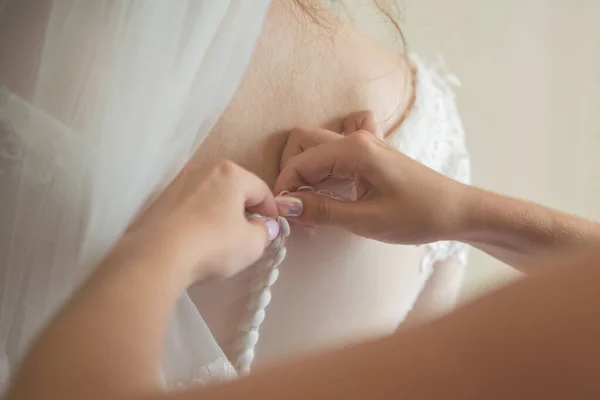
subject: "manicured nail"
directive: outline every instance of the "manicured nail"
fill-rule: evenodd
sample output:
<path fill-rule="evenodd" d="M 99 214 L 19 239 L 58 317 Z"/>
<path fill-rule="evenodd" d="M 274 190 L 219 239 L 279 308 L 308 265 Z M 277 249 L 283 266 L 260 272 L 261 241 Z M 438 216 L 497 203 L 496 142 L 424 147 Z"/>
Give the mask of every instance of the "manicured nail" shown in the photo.
<path fill-rule="evenodd" d="M 309 186 L 300 186 L 297 191 L 300 192 L 314 192 L 314 188 Z"/>
<path fill-rule="evenodd" d="M 268 219 L 266 223 L 267 229 L 268 229 L 269 241 L 273 241 L 279 234 L 280 229 L 279 224 L 276 220 L 272 219 Z"/>
<path fill-rule="evenodd" d="M 282 190 L 284 191 L 280 192 L 278 196 L 283 196 L 288 195 L 291 193 L 287 190 Z"/>
<path fill-rule="evenodd" d="M 296 197 L 288 196 L 279 196 L 275 198 L 277 204 L 280 215 L 284 217 L 297 217 L 301 215 L 303 208 L 302 201 Z"/>

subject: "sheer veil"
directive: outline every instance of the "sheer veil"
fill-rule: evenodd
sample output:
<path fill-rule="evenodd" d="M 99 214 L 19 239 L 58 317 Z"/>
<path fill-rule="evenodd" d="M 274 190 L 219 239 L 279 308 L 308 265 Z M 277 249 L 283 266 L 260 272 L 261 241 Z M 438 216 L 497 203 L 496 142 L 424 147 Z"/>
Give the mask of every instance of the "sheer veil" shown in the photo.
<path fill-rule="evenodd" d="M 90 269 L 112 245 L 149 195 L 173 177 L 210 131 L 231 98 L 245 70 L 268 8 L 269 0 L 95 0 L 0 0 L 0 380 L 5 380 L 22 355 L 33 335 Z M 167 352 L 163 370 L 167 380 L 186 380 L 195 378 L 199 369 L 224 356 L 188 297 L 182 297 L 168 335 Z"/>

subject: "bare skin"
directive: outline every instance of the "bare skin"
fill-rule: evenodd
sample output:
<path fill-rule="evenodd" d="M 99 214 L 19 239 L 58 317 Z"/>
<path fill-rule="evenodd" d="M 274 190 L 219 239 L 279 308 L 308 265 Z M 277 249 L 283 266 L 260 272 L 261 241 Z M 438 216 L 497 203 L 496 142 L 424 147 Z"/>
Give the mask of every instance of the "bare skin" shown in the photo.
<path fill-rule="evenodd" d="M 241 216 L 247 203 L 268 214 L 287 199 L 274 199 L 262 181 L 228 162 L 221 163 L 204 181 L 197 170 L 178 180 L 157 199 L 158 209 L 146 211 L 41 335 L 18 372 L 6 398 L 12 400 L 37 398 L 58 399 L 233 399 L 362 399 L 366 398 L 395 399 L 402 396 L 418 399 L 530 399 L 597 398 L 600 388 L 596 375 L 600 360 L 597 344 L 600 306 L 598 257 L 597 248 L 600 243 L 600 225 L 533 204 L 466 187 L 434 172 L 403 155 L 363 130 L 341 139 L 325 141 L 288 160 L 277 184 L 294 186 L 299 178 L 316 183 L 331 172 L 339 178 L 352 176 L 368 194 L 353 203 L 329 202 L 329 218 L 314 219 L 314 197 L 302 197 L 305 208 L 300 217 L 315 223 L 336 224 L 363 236 L 399 243 L 421 243 L 442 238 L 456 240 L 473 239 L 512 255 L 515 243 L 520 243 L 519 254 L 540 266 L 557 266 L 480 300 L 438 320 L 376 340 L 267 368 L 232 383 L 174 393 L 162 393 L 156 379 L 168 318 L 180 293 L 195 280 L 217 272 L 222 257 L 240 244 L 253 239 L 253 247 L 220 273 L 225 276 L 257 258 L 268 240 L 264 226 L 252 225 Z M 239 234 L 232 235 L 224 230 L 212 211 L 218 211 Z M 530 215 L 526 224 L 514 215 Z M 559 223 L 548 227 L 547 215 Z M 256 240 L 256 231 L 262 230 L 262 240 Z M 419 189 L 413 191 L 415 181 L 421 181 Z"/>
<path fill-rule="evenodd" d="M 397 125 L 406 113 L 413 94 L 408 63 L 403 56 L 386 48 L 359 32 L 352 26 L 325 14 L 325 26 L 319 26 L 289 0 L 274 0 L 247 71 L 232 102 L 194 158 L 205 172 L 219 159 L 227 158 L 255 173 L 270 185 L 274 185 L 279 169 L 279 159 L 290 131 L 301 126 L 319 126 L 342 133 L 344 119 L 349 113 L 366 109 L 373 110 L 376 127 L 382 135 Z M 426 278 L 418 269 L 424 249 L 388 245 L 359 238 L 336 229 L 323 228 L 313 235 L 295 228 L 289 243 L 285 269 L 275 287 L 267 318 L 261 328 L 261 340 L 257 349 L 257 364 L 340 342 L 345 342 L 390 333 L 405 319 Z M 10 2 L 11 12 L 3 14 L 10 29 L 0 47 L 0 75 L 10 88 L 26 99 L 31 95 L 40 50 L 26 43 L 42 43 L 45 16 L 51 1 Z M 234 342 L 245 314 L 250 279 L 257 277 L 252 270 L 222 282 L 208 282 L 192 287 L 189 292 L 219 344 L 230 359 L 235 356 Z M 408 318 L 431 314 L 435 310 L 445 311 L 451 308 L 457 295 L 462 265 L 452 259 L 436 268 L 445 278 L 429 281 L 446 294 L 435 307 L 419 307 L 427 304 L 427 288 L 420 297 L 416 309 L 424 311 L 410 314 Z M 322 307 L 320 299 L 329 298 L 329 307 Z M 355 307 L 347 307 L 353 302 L 360 303 L 361 315 Z M 32 25 L 38 29 L 21 30 Z M 18 42 L 9 39 L 24 38 Z"/>
<path fill-rule="evenodd" d="M 525 273 L 531 273 L 531 265 L 539 265 L 539 260 L 550 255 L 586 250 L 600 238 L 600 226 L 594 222 L 455 182 L 421 165 L 390 146 L 364 128 L 344 137 L 323 129 L 309 129 L 296 133 L 286 146 L 282 160 L 282 170 L 275 186 L 276 191 L 286 189 L 292 192 L 285 199 L 302 202 L 302 213 L 298 216 L 288 216 L 289 220 L 312 225 L 330 225 L 337 226 L 361 236 L 392 243 L 411 243 L 416 244 L 447 240 L 455 240 L 471 244 Z M 357 182 L 358 201 L 347 202 L 309 193 L 293 192 L 298 186 L 316 184 L 330 177 Z M 377 158 L 377 164 L 362 161 Z M 399 229 L 402 224 L 411 229 Z"/>
<path fill-rule="evenodd" d="M 246 74 L 232 102 L 193 160 L 207 167 L 222 157 L 232 160 L 273 185 L 279 171 L 279 160 L 290 131 L 301 126 L 321 126 L 341 133 L 346 115 L 364 109 L 373 109 L 376 128 L 382 135 L 397 125 L 406 111 L 413 93 L 409 68 L 403 55 L 391 51 L 361 33 L 345 22 L 331 19 L 324 27 L 317 24 L 288 0 L 273 2 Z M 261 339 L 257 351 L 256 365 L 329 345 L 392 332 L 404 318 L 419 290 L 422 279 L 417 267 L 423 255 L 423 249 L 390 246 L 357 238 L 335 229 L 324 228 L 313 234 L 295 228 L 288 244 L 288 253 L 283 272 L 273 290 L 273 300 L 269 306 L 268 316 L 261 328 Z M 224 282 L 211 282 L 193 287 L 190 294 L 220 345 L 228 356 L 233 357 L 240 321 L 244 319 L 249 281 L 257 276 L 251 271 Z M 451 308 L 457 293 L 456 285 L 448 283 L 451 288 L 440 309 Z M 342 305 L 358 302 L 365 311 L 358 315 Z M 332 307 L 322 307 L 318 300 L 327 296 Z M 340 268 L 333 273 L 331 264 Z M 310 291 L 314 296 L 303 296 Z"/>
<path fill-rule="evenodd" d="M 210 136 L 203 144 L 194 161 L 210 165 L 223 156 L 256 173 L 272 186 L 279 171 L 279 159 L 289 131 L 298 126 L 321 126 L 341 133 L 344 119 L 352 112 L 367 109 L 373 110 L 375 120 L 384 133 L 395 127 L 404 114 L 412 96 L 410 69 L 403 55 L 391 51 L 358 31 L 352 26 L 327 14 L 326 26 L 318 25 L 291 1 L 275 0 L 272 5 L 245 76 L 233 100 Z"/>

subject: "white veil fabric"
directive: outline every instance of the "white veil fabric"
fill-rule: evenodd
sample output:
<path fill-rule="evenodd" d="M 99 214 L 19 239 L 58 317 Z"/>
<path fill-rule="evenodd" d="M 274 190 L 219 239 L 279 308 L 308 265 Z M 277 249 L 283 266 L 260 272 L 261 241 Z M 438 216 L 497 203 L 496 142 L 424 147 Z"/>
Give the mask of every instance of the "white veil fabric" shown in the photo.
<path fill-rule="evenodd" d="M 206 137 L 234 94 L 249 60 L 271 0 L 0 0 L 0 382 L 5 381 L 35 334 L 90 269 L 115 242 L 149 195 L 170 181 Z M 198 379 L 198 371 L 224 356 L 188 296 L 182 297 L 169 332 L 163 371 L 167 382 Z M 25 27 L 40 33 L 20 39 Z"/>

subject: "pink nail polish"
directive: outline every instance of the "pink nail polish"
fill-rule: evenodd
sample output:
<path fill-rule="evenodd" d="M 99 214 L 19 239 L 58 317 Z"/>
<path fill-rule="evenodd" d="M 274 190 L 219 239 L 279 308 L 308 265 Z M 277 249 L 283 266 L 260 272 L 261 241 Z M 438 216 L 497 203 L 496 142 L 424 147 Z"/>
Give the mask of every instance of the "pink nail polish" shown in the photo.
<path fill-rule="evenodd" d="M 268 231 L 269 237 L 269 241 L 273 241 L 279 234 L 280 227 L 277 221 L 273 219 L 268 219 L 270 220 L 267 220 L 266 224 Z"/>
<path fill-rule="evenodd" d="M 301 215 L 303 207 L 301 200 L 295 197 L 289 196 L 279 196 L 275 198 L 280 215 L 284 217 L 297 217 Z"/>
<path fill-rule="evenodd" d="M 300 186 L 297 191 L 300 192 L 314 192 L 314 188 L 309 186 Z"/>

